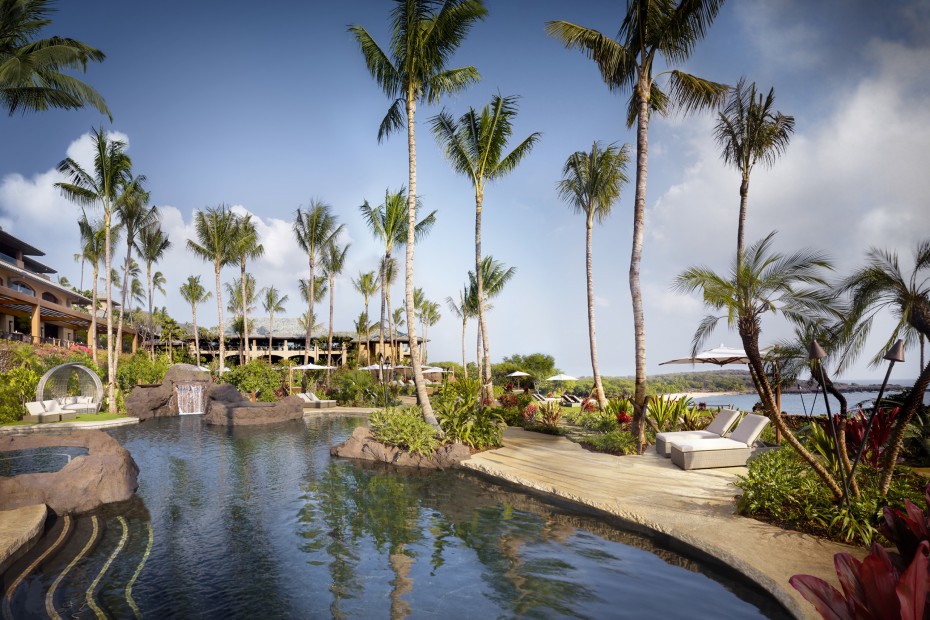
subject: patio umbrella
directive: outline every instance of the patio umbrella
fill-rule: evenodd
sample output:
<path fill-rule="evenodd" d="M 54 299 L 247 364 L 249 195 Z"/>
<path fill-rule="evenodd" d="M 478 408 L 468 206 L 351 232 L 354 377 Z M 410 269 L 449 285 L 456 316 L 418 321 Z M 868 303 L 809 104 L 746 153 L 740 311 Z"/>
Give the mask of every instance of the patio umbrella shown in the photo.
<path fill-rule="evenodd" d="M 533 376 L 529 373 L 528 373 L 521 371 L 516 371 L 505 375 L 508 377 L 528 377 Z"/>
<path fill-rule="evenodd" d="M 575 381 L 578 379 L 563 373 L 561 373 L 554 376 L 548 378 L 547 381 Z"/>
<path fill-rule="evenodd" d="M 323 370 L 336 368 L 331 366 L 318 365 L 313 363 L 309 363 L 307 364 L 299 365 L 291 367 L 292 370 Z"/>
<path fill-rule="evenodd" d="M 660 365 L 671 364 L 690 364 L 707 363 L 722 366 L 730 364 L 748 364 L 749 360 L 744 350 L 726 347 L 721 344 L 719 347 L 707 350 L 697 354 L 692 357 L 675 359 L 660 363 Z"/>

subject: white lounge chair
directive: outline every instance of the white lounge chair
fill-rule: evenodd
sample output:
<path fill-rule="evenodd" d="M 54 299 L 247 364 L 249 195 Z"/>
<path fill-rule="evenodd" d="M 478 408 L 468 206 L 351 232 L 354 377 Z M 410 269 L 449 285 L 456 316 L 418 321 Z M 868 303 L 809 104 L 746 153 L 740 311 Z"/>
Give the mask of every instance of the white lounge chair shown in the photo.
<path fill-rule="evenodd" d="M 671 457 L 673 463 L 684 470 L 744 466 L 751 455 L 753 445 L 769 422 L 768 418 L 753 414 L 747 414 L 728 438 L 690 440 L 682 443 L 672 442 Z"/>
<path fill-rule="evenodd" d="M 303 406 L 305 408 L 314 408 L 318 409 L 323 408 L 331 408 L 337 405 L 337 400 L 324 400 L 320 399 L 312 392 L 308 392 L 306 393 L 300 393 L 296 395 L 304 401 Z"/>
<path fill-rule="evenodd" d="M 671 443 L 676 441 L 685 442 L 692 440 L 721 438 L 726 436 L 740 416 L 740 412 L 732 409 L 722 409 L 708 426 L 703 430 L 668 432 L 664 432 L 656 434 L 656 453 L 667 457 L 671 457 Z"/>

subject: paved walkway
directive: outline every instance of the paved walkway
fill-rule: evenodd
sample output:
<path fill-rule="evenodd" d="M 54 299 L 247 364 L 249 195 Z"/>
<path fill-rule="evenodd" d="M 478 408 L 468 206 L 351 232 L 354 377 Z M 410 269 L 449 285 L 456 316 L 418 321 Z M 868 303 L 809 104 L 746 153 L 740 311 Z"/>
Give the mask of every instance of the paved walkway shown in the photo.
<path fill-rule="evenodd" d="M 41 537 L 48 512 L 45 504 L 38 504 L 10 510 L 0 511 L 0 576 L 7 569 L 9 565 L 24 553 Z"/>
<path fill-rule="evenodd" d="M 507 427 L 504 434 L 504 447 L 475 455 L 463 463 L 464 467 L 487 474 L 495 478 L 567 499 L 611 514 L 650 532 L 664 534 L 692 546 L 741 572 L 776 597 L 791 613 L 800 618 L 819 618 L 812 607 L 787 582 L 792 575 L 801 573 L 817 575 L 836 584 L 833 554 L 846 551 L 863 557 L 864 551 L 787 530 L 734 514 L 737 489 L 731 484 L 746 468 L 682 471 L 667 459 L 650 452 L 645 455 L 620 457 L 588 451 L 564 438 Z"/>

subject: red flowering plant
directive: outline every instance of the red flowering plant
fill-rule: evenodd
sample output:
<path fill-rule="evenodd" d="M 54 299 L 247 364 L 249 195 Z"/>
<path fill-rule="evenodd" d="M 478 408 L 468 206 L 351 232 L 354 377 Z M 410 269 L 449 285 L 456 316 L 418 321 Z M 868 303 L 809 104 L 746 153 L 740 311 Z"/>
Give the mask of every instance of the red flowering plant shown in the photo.
<path fill-rule="evenodd" d="M 524 422 L 528 423 L 532 422 L 535 418 L 539 410 L 538 406 L 534 403 L 530 403 L 524 408 L 523 412 L 523 416 Z"/>
<path fill-rule="evenodd" d="M 597 408 L 597 404 L 593 399 L 589 398 L 584 398 L 581 405 L 581 410 L 584 412 L 594 412 Z"/>

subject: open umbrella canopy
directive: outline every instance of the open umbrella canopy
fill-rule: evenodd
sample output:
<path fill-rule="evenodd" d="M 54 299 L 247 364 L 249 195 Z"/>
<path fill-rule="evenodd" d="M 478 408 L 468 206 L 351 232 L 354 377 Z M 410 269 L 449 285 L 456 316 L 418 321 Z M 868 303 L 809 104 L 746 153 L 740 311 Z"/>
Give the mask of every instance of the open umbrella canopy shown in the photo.
<path fill-rule="evenodd" d="M 672 364 L 690 364 L 707 363 L 722 366 L 730 364 L 748 364 L 749 360 L 744 350 L 726 347 L 721 344 L 720 346 L 715 348 L 704 351 L 692 357 L 670 360 L 662 363 L 659 365 Z"/>
<path fill-rule="evenodd" d="M 547 381 L 576 381 L 578 378 L 562 373 L 553 376 L 548 378 Z"/>
<path fill-rule="evenodd" d="M 378 364 L 373 364 L 363 367 L 361 367 L 360 370 L 369 370 L 367 371 L 376 370 L 381 370 L 382 366 Z M 391 368 L 392 367 L 388 364 L 387 364 L 382 367 L 387 370 Z"/>
<path fill-rule="evenodd" d="M 528 373 L 521 371 L 516 371 L 505 375 L 508 377 L 528 377 L 533 376 L 529 373 Z"/>
<path fill-rule="evenodd" d="M 292 370 L 321 370 L 332 369 L 335 367 L 329 366 L 319 365 L 312 363 L 294 366 L 293 365 Z"/>

